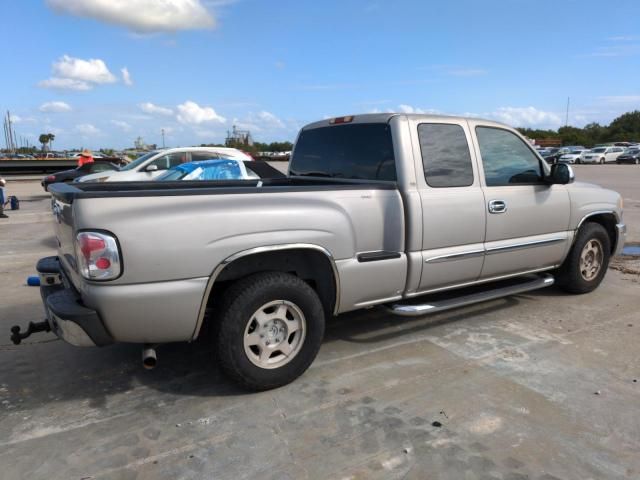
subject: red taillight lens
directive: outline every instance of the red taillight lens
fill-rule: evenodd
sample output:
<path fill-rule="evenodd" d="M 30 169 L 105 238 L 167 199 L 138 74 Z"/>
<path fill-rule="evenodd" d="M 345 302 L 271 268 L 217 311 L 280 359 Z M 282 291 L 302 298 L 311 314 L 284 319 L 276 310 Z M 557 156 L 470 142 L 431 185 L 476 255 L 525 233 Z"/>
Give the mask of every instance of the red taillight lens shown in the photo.
<path fill-rule="evenodd" d="M 56 178 L 55 176 L 51 175 L 46 177 L 46 181 L 51 182 L 55 182 Z"/>
<path fill-rule="evenodd" d="M 78 240 L 81 252 L 86 260 L 89 260 L 93 252 L 98 252 L 104 250 L 106 246 L 105 242 L 102 238 L 86 233 L 78 235 Z"/>
<path fill-rule="evenodd" d="M 80 273 L 86 278 L 92 280 L 109 280 L 117 278 L 121 272 L 121 267 L 120 254 L 115 236 L 101 232 L 79 232 L 76 237 L 76 257 Z"/>
<path fill-rule="evenodd" d="M 354 118 L 353 116 L 345 116 L 343 117 L 338 117 L 334 118 L 329 121 L 330 124 L 343 124 L 352 122 Z"/>

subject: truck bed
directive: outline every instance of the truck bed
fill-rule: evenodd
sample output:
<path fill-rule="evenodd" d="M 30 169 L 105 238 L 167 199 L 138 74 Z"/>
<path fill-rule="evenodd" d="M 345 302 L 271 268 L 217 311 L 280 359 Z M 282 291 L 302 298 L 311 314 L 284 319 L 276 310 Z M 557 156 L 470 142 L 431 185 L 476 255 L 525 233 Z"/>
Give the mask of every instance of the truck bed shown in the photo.
<path fill-rule="evenodd" d="M 390 190 L 398 189 L 395 182 L 351 180 L 313 177 L 287 177 L 281 178 L 254 180 L 181 181 L 169 182 L 162 181 L 130 182 L 78 182 L 71 184 L 54 184 L 49 187 L 49 191 L 57 199 L 67 203 L 79 198 L 140 197 L 163 196 L 205 195 L 260 193 L 276 193 L 310 191 L 363 189 Z"/>

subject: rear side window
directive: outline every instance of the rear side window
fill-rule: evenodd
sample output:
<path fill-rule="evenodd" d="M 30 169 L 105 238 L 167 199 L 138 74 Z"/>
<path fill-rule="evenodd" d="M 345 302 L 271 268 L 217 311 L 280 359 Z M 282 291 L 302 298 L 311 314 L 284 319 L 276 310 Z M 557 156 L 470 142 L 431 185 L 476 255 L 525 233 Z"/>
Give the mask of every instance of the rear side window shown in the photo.
<path fill-rule="evenodd" d="M 295 146 L 290 168 L 290 174 L 296 176 L 315 176 L 348 179 L 375 180 L 396 181 L 396 171 L 391 132 L 388 124 L 377 123 L 375 124 L 355 124 L 323 127 L 302 131 Z"/>
<path fill-rule="evenodd" d="M 191 161 L 201 161 L 215 159 L 219 159 L 220 157 L 217 153 L 213 152 L 192 152 L 191 155 Z"/>
<path fill-rule="evenodd" d="M 498 128 L 486 127 L 476 127 L 476 131 L 485 175 L 486 186 L 504 186 L 520 184 L 530 184 L 541 183 L 543 179 L 540 160 L 522 140 L 512 132 Z"/>
<path fill-rule="evenodd" d="M 188 161 L 186 152 L 178 152 L 166 155 L 165 155 L 153 161 L 151 164 L 158 166 L 158 170 L 165 170 L 179 165 Z"/>
<path fill-rule="evenodd" d="M 417 129 L 421 148 L 425 179 L 430 187 L 463 187 L 473 185 L 474 178 L 468 143 L 463 129 L 460 125 L 444 124 L 420 124 Z"/>

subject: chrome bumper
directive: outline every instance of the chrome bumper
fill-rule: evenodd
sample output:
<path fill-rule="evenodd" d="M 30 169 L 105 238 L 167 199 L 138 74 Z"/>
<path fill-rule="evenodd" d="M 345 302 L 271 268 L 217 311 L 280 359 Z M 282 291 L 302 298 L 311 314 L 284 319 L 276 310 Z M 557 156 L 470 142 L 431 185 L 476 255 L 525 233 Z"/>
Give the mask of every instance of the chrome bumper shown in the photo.
<path fill-rule="evenodd" d="M 625 244 L 626 236 L 627 229 L 625 224 L 621 223 L 616 224 L 616 235 L 617 233 L 616 243 L 613 255 L 617 255 L 621 254 Z"/>

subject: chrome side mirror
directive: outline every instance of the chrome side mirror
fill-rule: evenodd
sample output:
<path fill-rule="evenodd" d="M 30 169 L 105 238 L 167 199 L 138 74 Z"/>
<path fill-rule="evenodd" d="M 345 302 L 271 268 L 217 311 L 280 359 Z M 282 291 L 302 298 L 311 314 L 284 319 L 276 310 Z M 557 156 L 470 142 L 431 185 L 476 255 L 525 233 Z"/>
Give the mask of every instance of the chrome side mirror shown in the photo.
<path fill-rule="evenodd" d="M 154 164 L 152 164 L 145 168 L 146 173 L 147 172 L 153 172 L 158 170 L 158 166 Z"/>

